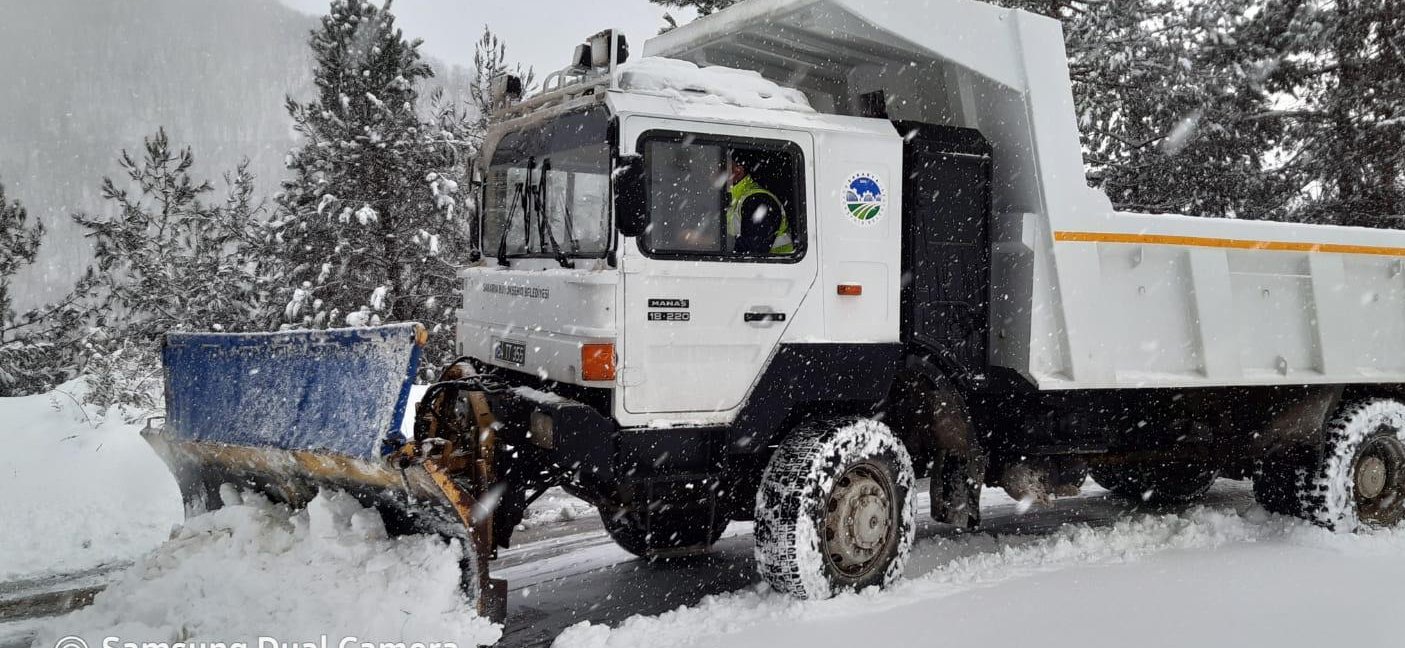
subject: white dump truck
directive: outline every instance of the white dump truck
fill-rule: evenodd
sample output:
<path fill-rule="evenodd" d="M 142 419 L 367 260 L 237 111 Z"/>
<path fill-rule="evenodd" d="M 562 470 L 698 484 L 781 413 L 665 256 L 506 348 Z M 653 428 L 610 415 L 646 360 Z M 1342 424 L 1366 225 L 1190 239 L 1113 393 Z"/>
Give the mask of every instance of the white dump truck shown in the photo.
<path fill-rule="evenodd" d="M 296 436 L 221 439 L 195 400 L 151 435 L 187 486 L 187 500 L 208 503 L 221 478 L 257 485 L 294 502 L 329 482 L 398 513 L 408 528 L 429 528 L 474 541 L 471 589 L 492 596 L 485 564 L 493 546 L 506 546 L 533 495 L 558 485 L 598 506 L 610 535 L 628 551 L 651 558 L 706 550 L 732 520 L 754 520 L 758 569 L 773 587 L 805 598 L 890 582 L 899 575 L 914 534 L 916 480 L 930 478 L 932 517 L 956 525 L 978 526 L 982 486 L 998 485 L 1031 502 L 1076 490 L 1088 473 L 1113 492 L 1137 501 L 1176 503 L 1196 499 L 1218 478 L 1250 479 L 1263 506 L 1341 531 L 1397 523 L 1405 513 L 1405 232 L 1120 212 L 1086 182 L 1060 24 L 1048 18 L 968 0 L 749 0 L 649 40 L 634 61 L 619 34 L 605 31 L 577 47 L 574 62 L 525 99 L 516 79 L 503 79 L 482 166 L 478 235 L 483 259 L 466 270 L 456 341 L 462 357 L 419 404 L 414 439 L 394 435 L 407 392 L 394 388 L 364 443 L 326 444 L 303 415 Z M 183 407 L 179 351 L 200 346 L 173 336 L 167 370 L 173 407 Z M 238 366 L 214 392 L 241 394 L 268 375 Z M 291 450 L 296 461 L 280 461 L 234 445 Z M 405 365 L 391 354 L 386 371 L 407 387 Z M 368 346 L 384 351 L 396 335 L 383 332 Z"/>

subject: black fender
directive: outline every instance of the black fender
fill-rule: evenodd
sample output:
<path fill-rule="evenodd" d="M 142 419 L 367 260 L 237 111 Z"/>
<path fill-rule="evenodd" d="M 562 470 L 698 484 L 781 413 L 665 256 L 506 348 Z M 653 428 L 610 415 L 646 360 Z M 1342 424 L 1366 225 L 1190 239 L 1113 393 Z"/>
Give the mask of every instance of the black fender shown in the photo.
<path fill-rule="evenodd" d="M 825 407 L 853 411 L 870 409 L 888 395 L 895 376 L 902 367 L 903 347 L 898 343 L 784 343 L 779 346 L 756 383 L 728 433 L 728 453 L 736 455 L 767 453 L 780 442 L 806 412 Z"/>

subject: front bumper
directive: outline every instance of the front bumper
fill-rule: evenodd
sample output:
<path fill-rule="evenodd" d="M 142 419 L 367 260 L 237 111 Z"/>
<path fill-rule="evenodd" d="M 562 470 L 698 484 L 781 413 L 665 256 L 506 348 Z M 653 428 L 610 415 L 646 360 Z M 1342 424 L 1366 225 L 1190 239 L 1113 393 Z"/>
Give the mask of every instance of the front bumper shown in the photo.
<path fill-rule="evenodd" d="M 614 420 L 603 415 L 594 408 L 584 403 L 527 387 L 517 387 L 489 396 L 496 417 L 505 425 L 504 438 L 532 447 L 531 454 L 553 463 L 572 481 L 584 483 L 613 481 L 616 477 L 614 462 L 614 451 L 618 430 Z"/>

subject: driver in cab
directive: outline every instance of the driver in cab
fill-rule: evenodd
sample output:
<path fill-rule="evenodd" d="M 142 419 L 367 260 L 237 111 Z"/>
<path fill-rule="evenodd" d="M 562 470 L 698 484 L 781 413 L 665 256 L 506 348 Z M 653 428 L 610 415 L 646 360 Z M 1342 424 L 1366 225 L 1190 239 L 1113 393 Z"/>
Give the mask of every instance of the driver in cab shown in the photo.
<path fill-rule="evenodd" d="M 749 256 L 788 255 L 794 252 L 784 208 L 777 196 L 764 187 L 753 178 L 752 171 L 756 166 L 756 161 L 744 156 L 734 154 L 729 167 L 730 198 L 727 213 L 727 239 L 731 244 L 729 251 L 735 254 Z"/>

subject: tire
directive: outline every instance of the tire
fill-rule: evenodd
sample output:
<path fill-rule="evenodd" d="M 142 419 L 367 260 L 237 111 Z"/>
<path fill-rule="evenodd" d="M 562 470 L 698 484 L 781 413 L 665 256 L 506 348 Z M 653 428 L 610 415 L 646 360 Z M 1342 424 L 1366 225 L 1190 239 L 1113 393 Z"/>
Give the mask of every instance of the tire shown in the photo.
<path fill-rule="evenodd" d="M 1298 485 L 1298 505 L 1301 517 L 1327 529 L 1345 533 L 1364 527 L 1389 527 L 1397 525 L 1405 516 L 1405 403 L 1392 399 L 1379 398 L 1354 402 L 1343 407 L 1324 428 L 1322 451 L 1308 464 Z"/>
<path fill-rule="evenodd" d="M 730 521 L 723 519 L 707 524 L 711 511 L 696 511 L 689 509 L 672 509 L 651 513 L 647 527 L 641 516 L 627 511 L 600 507 L 600 514 L 604 528 L 617 545 L 634 555 L 649 559 L 670 558 L 704 554 L 720 537 Z"/>
<path fill-rule="evenodd" d="M 755 515 L 755 555 L 759 573 L 775 590 L 803 599 L 826 599 L 841 591 L 889 585 L 901 576 L 915 533 L 914 478 L 911 459 L 905 447 L 886 425 L 870 419 L 845 418 L 810 422 L 795 429 L 778 448 L 765 469 L 757 496 Z"/>
<path fill-rule="evenodd" d="M 1197 501 L 1212 487 L 1218 477 L 1217 471 L 1199 465 L 1174 462 L 1159 462 L 1120 466 L 1100 466 L 1092 469 L 1091 474 L 1096 482 L 1116 495 L 1130 501 L 1146 503 L 1152 505 L 1178 505 Z"/>

